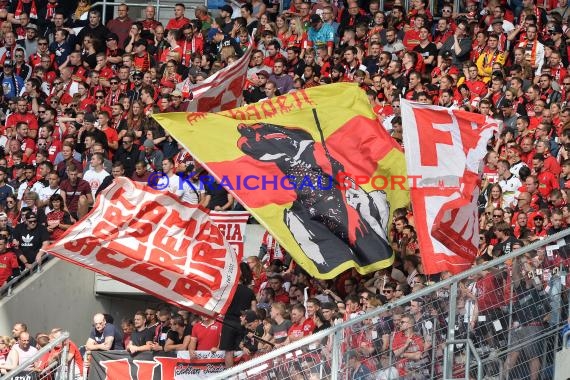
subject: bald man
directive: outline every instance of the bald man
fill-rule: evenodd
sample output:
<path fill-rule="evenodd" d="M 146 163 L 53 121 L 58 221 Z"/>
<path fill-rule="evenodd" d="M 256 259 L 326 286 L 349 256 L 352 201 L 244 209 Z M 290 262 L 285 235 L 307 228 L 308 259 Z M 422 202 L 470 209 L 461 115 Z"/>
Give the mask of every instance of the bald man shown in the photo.
<path fill-rule="evenodd" d="M 93 328 L 87 341 L 85 346 L 87 350 L 91 351 L 98 350 L 124 350 L 122 335 L 119 330 L 112 324 L 106 322 L 104 314 L 98 313 L 93 317 Z"/>

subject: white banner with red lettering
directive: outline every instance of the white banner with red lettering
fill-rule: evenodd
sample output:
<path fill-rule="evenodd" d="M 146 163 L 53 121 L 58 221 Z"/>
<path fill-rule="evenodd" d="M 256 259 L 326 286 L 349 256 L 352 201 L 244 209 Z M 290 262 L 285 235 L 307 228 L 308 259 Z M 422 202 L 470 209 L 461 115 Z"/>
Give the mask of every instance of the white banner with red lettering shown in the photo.
<path fill-rule="evenodd" d="M 218 227 L 218 228 L 226 240 L 234 250 L 238 258 L 244 258 L 244 234 L 246 229 L 246 225 L 251 213 L 247 211 L 210 211 L 210 218 Z"/>
<path fill-rule="evenodd" d="M 424 273 L 429 274 L 439 273 L 446 270 L 457 273 L 470 267 L 477 255 L 479 242 L 479 227 L 477 207 L 477 200 L 479 193 L 479 167 L 487 151 L 487 142 L 498 129 L 498 122 L 492 118 L 460 110 L 411 102 L 401 99 L 401 108 L 404 140 L 408 177 L 410 181 L 410 193 Z"/>
<path fill-rule="evenodd" d="M 246 80 L 246 76 L 253 49 L 253 42 L 250 38 L 249 46 L 242 56 L 237 61 L 212 75 L 198 85 L 190 89 L 193 96 L 187 107 L 187 112 L 218 112 L 235 108 L 240 107 L 243 101 L 243 92 Z"/>
<path fill-rule="evenodd" d="M 47 248 L 47 252 L 63 259 L 120 281 L 181 307 L 205 315 L 224 314 L 233 296 L 239 277 L 239 260 L 216 225 L 211 221 L 207 210 L 199 206 L 181 201 L 169 193 L 153 189 L 145 184 L 135 182 L 120 176 L 99 196 L 92 211 L 64 234 L 62 238 Z"/>

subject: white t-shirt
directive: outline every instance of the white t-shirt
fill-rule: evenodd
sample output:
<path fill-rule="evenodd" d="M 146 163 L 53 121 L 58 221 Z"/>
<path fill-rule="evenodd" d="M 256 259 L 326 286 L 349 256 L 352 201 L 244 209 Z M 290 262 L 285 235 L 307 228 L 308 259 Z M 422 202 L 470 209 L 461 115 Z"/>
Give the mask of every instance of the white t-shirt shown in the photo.
<path fill-rule="evenodd" d="M 157 186 L 159 188 L 163 188 L 167 190 L 176 196 L 183 201 L 190 203 L 197 204 L 199 201 L 199 195 L 202 191 L 199 186 L 199 183 L 194 183 L 194 190 L 192 187 L 185 179 L 175 174 L 167 177 L 163 177 L 158 181 Z M 166 183 L 164 182 L 169 181 Z"/>
<path fill-rule="evenodd" d="M 99 171 L 101 172 L 96 172 L 95 170 L 91 169 L 84 174 L 83 179 L 87 181 L 90 185 L 92 193 L 93 198 L 95 199 L 95 194 L 105 178 L 110 175 L 107 171 L 103 170 Z"/>

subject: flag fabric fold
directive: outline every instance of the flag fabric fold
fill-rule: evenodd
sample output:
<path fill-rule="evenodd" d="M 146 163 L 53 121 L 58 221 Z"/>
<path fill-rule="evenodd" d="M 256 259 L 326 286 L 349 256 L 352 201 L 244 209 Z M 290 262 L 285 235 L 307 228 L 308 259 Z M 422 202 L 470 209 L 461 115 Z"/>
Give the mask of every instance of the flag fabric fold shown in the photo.
<path fill-rule="evenodd" d="M 215 113 L 181 113 L 159 114 L 152 116 L 205 167 L 218 181 L 210 186 L 224 185 L 280 243 L 303 269 L 318 278 L 332 278 L 353 266 L 359 273 L 366 273 L 389 266 L 393 261 L 393 253 L 387 240 L 387 227 L 390 221 L 391 209 L 408 206 L 409 198 L 405 176 L 405 159 L 400 148 L 378 122 L 365 93 L 355 84 L 341 83 L 297 91 L 236 109 Z"/>
<path fill-rule="evenodd" d="M 246 80 L 246 76 L 253 49 L 253 40 L 249 45 L 242 57 L 230 65 L 210 76 L 198 85 L 190 89 L 193 98 L 188 104 L 187 112 L 217 112 L 234 108 L 241 106 L 243 99 L 243 91 Z"/>
<path fill-rule="evenodd" d="M 487 142 L 498 129 L 498 122 L 490 117 L 461 110 L 416 103 L 401 99 L 401 106 L 404 142 L 408 175 L 413 181 L 410 186 L 410 193 L 424 273 L 429 274 L 439 273 L 446 270 L 457 273 L 470 267 L 476 258 L 479 244 L 479 223 L 477 205 L 479 193 L 479 167 L 486 153 Z"/>
<path fill-rule="evenodd" d="M 214 316 L 225 312 L 232 298 L 239 279 L 239 259 L 226 241 L 216 225 L 210 220 L 207 210 L 199 206 L 180 201 L 170 193 L 152 189 L 144 184 L 134 182 L 124 177 L 119 177 L 98 197 L 93 209 L 83 220 L 68 229 L 62 237 L 47 248 L 46 252 L 65 260 L 130 285 L 180 307 L 203 315 Z"/>

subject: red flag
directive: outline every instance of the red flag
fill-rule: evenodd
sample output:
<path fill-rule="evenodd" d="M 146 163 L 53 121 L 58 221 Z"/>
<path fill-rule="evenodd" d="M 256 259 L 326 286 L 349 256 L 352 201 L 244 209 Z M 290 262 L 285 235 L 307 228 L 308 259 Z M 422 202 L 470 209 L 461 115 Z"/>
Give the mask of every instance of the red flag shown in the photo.
<path fill-rule="evenodd" d="M 244 85 L 246 80 L 246 75 L 253 50 L 251 40 L 249 46 L 243 56 L 233 64 L 228 66 L 209 77 L 197 86 L 191 89 L 193 100 L 189 102 L 187 112 L 218 112 L 235 108 L 242 106 Z"/>
<path fill-rule="evenodd" d="M 239 259 L 233 251 L 215 224 L 210 220 L 207 209 L 181 201 L 171 194 L 152 189 L 144 184 L 134 182 L 121 176 L 99 196 L 93 209 L 83 220 L 66 231 L 62 238 L 47 248 L 47 252 L 68 261 L 130 285 L 176 305 L 203 315 L 214 316 L 225 312 L 232 298 L 239 279 Z"/>
<path fill-rule="evenodd" d="M 477 255 L 479 242 L 479 227 L 477 205 L 477 200 L 479 193 L 479 182 L 478 169 L 486 153 L 486 146 L 493 133 L 498 130 L 498 123 L 489 117 L 460 110 L 415 103 L 402 100 L 401 107 L 408 177 L 415 179 L 410 185 L 410 192 L 424 273 L 429 274 L 439 273 L 446 270 L 457 273 L 470 267 Z"/>

